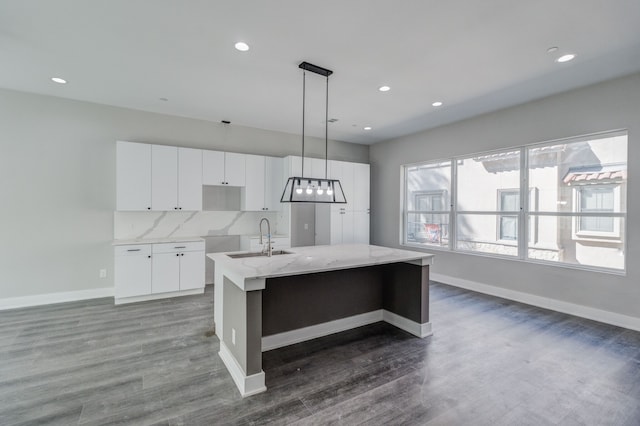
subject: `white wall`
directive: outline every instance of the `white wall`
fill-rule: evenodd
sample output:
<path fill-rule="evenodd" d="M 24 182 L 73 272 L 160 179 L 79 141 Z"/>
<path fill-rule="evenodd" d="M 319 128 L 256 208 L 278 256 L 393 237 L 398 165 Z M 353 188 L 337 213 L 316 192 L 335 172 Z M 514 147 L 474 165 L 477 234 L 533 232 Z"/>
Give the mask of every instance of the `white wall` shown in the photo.
<path fill-rule="evenodd" d="M 627 276 L 621 276 L 527 263 L 515 260 L 505 260 L 441 251 L 431 251 L 437 255 L 431 272 L 452 278 L 460 283 L 464 280 L 560 301 L 640 319 L 640 266 L 637 261 L 640 251 L 640 199 L 637 195 L 640 187 L 640 168 L 636 167 L 640 162 L 640 73 L 579 89 L 427 131 L 374 145 L 370 149 L 370 157 L 372 181 L 372 240 L 374 244 L 400 247 L 400 232 L 401 216 L 400 207 L 401 165 L 424 160 L 432 160 L 616 129 L 629 129 L 628 157 L 628 178 L 629 184 L 628 203 Z"/>
<path fill-rule="evenodd" d="M 300 155 L 300 136 L 231 125 L 144 112 L 0 89 L 0 217 L 2 242 L 0 246 L 0 299 L 7 298 L 113 287 L 113 256 L 111 244 L 114 235 L 115 183 L 115 140 L 124 140 L 279 156 Z M 368 146 L 330 141 L 329 156 L 334 159 L 367 163 Z M 324 157 L 324 140 L 308 138 L 306 155 Z M 99 279 L 98 271 L 107 268 L 109 278 Z"/>

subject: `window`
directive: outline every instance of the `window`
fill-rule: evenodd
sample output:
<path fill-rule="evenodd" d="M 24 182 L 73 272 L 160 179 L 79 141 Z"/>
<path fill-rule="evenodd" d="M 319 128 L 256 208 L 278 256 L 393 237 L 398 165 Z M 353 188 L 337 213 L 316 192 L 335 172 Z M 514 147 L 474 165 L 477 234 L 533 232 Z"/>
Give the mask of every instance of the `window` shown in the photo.
<path fill-rule="evenodd" d="M 412 246 L 437 247 L 448 250 L 508 257 L 528 261 L 567 265 L 587 269 L 625 271 L 625 237 L 627 174 L 627 132 L 621 131 L 538 144 L 404 167 L 405 178 L 403 243 Z"/>
<path fill-rule="evenodd" d="M 447 246 L 449 242 L 449 222 L 450 202 L 448 198 L 451 182 L 451 161 L 446 161 L 405 168 L 405 177 L 406 187 L 405 196 L 407 213 L 404 224 L 406 242 L 434 246 Z"/>
<path fill-rule="evenodd" d="M 515 257 L 518 253 L 518 234 L 520 207 L 519 195 L 521 151 L 510 150 L 464 158 L 457 163 L 457 196 L 456 239 L 455 248 L 459 250 Z"/>
<path fill-rule="evenodd" d="M 518 221 L 518 213 L 512 214 L 503 214 L 499 216 L 499 234 L 498 238 L 501 240 L 506 240 L 517 241 L 518 227 L 517 225 Z M 520 206 L 519 197 L 519 190 L 499 190 L 499 204 L 498 211 L 517 212 Z"/>
<path fill-rule="evenodd" d="M 577 193 L 579 212 L 584 213 L 600 213 L 605 212 L 609 213 L 614 211 L 614 187 L 598 186 L 600 187 L 583 187 L 578 189 Z M 579 218 L 577 232 L 603 232 L 612 233 L 614 230 L 614 217 L 584 216 Z"/>

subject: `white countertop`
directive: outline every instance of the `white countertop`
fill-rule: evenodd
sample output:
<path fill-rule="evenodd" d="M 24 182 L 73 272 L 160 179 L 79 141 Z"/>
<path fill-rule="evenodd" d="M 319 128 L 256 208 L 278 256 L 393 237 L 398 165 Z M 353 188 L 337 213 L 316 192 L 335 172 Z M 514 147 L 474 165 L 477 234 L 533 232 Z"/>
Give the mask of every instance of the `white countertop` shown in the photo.
<path fill-rule="evenodd" d="M 197 236 L 191 237 L 180 237 L 158 238 L 144 239 L 114 240 L 112 243 L 113 246 L 127 245 L 146 244 L 170 243 L 189 242 L 196 242 L 205 241 L 203 237 Z"/>
<path fill-rule="evenodd" d="M 226 255 L 234 253 L 211 253 L 206 256 L 216 262 L 216 268 L 220 265 L 224 268 L 225 273 L 229 273 L 236 278 L 243 279 L 268 278 L 272 277 L 312 273 L 391 263 L 419 261 L 419 264 L 426 265 L 431 264 L 434 255 L 425 253 L 363 244 L 349 244 L 345 245 L 335 245 L 296 247 L 284 250 L 292 253 L 269 257 L 264 256 L 233 259 Z M 235 283 L 244 289 L 242 283 Z"/>

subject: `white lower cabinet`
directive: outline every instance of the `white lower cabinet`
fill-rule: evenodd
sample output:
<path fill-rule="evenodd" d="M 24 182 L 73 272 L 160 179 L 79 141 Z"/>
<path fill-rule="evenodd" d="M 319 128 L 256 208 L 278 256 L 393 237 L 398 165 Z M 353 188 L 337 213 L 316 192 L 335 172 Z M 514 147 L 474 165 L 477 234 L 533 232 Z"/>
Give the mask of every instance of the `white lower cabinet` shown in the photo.
<path fill-rule="evenodd" d="M 205 249 L 204 242 L 195 242 L 150 244 L 131 246 L 116 246 L 115 251 L 115 297 L 116 303 L 123 303 L 143 300 L 147 295 L 151 299 L 164 293 L 174 296 L 176 292 L 189 290 L 204 289 L 205 279 Z M 126 300 L 134 297 L 136 299 Z"/>
<path fill-rule="evenodd" d="M 150 294 L 152 285 L 151 266 L 152 261 L 151 254 L 151 245 L 128 245 L 115 247 L 114 273 L 115 293 L 115 298 L 123 298 Z"/>

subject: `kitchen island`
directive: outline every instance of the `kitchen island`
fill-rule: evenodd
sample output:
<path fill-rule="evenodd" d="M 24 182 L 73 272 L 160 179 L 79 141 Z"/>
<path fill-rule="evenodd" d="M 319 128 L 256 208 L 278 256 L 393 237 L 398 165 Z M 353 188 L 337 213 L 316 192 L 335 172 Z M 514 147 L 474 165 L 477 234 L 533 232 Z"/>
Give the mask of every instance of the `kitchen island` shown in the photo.
<path fill-rule="evenodd" d="M 220 341 L 220 355 L 242 395 L 247 396 L 266 391 L 265 375 L 262 369 L 262 352 L 356 327 L 380 321 L 385 321 L 421 338 L 432 334 L 429 319 L 429 266 L 433 260 L 432 254 L 362 244 L 314 246 L 287 249 L 287 253 L 270 256 L 233 257 L 241 253 L 213 253 L 206 256 L 215 262 L 214 316 L 216 333 Z"/>

